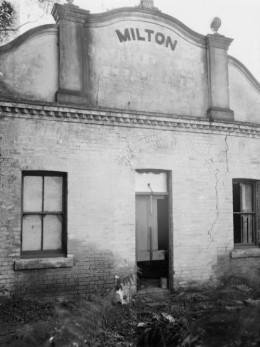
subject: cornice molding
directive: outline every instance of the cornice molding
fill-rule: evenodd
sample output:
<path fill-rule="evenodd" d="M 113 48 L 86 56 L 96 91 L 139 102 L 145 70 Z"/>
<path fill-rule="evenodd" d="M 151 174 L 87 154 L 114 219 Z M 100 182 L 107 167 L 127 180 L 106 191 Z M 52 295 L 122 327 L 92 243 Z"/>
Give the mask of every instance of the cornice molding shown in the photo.
<path fill-rule="evenodd" d="M 102 13 L 94 14 L 90 14 L 85 24 L 86 26 L 93 27 L 103 26 L 110 22 L 116 22 L 135 19 L 142 19 L 146 21 L 156 21 L 160 24 L 164 26 L 168 26 L 178 31 L 183 35 L 188 38 L 195 43 L 202 47 L 206 47 L 206 43 L 205 36 L 198 33 L 194 31 L 180 21 L 175 18 L 171 16 L 161 12 L 157 12 L 137 7 L 126 7 L 122 8 L 116 9 Z"/>
<path fill-rule="evenodd" d="M 206 36 L 207 46 L 221 49 L 228 50 L 229 47 L 233 39 L 226 37 L 217 33 L 213 34 L 209 34 Z"/>
<path fill-rule="evenodd" d="M 76 22 L 83 24 L 86 20 L 89 15 L 89 11 L 88 10 L 84 10 L 73 4 L 68 4 L 62 5 L 55 3 L 53 8 L 52 11 L 52 15 L 54 18 L 57 24 L 62 20 L 64 20 Z"/>
<path fill-rule="evenodd" d="M 0 46 L 0 54 L 8 53 L 11 51 L 16 49 L 21 46 L 25 42 L 37 37 L 48 34 L 53 34 L 58 35 L 58 26 L 55 24 L 47 24 L 45 25 L 39 26 L 31 29 L 22 34 L 10 42 L 2 46 Z"/>
<path fill-rule="evenodd" d="M 240 71 L 252 85 L 256 88 L 259 93 L 260 91 L 260 84 L 259 82 L 254 76 L 247 68 L 244 64 L 234 57 L 229 55 L 228 58 L 228 62 Z"/>
<path fill-rule="evenodd" d="M 260 138 L 260 125 L 248 123 L 238 122 L 210 121 L 206 118 L 199 118 L 176 115 L 161 115 L 153 113 L 132 112 L 128 112 L 121 110 L 114 110 L 84 109 L 50 105 L 38 105 L 0 101 L 0 118 L 12 117 L 39 120 L 43 120 L 91 124 L 107 126 L 115 126 L 141 128 L 166 130 L 167 131 L 173 131 L 192 132 L 210 134 L 221 134 L 233 136 L 242 136 L 247 137 Z"/>

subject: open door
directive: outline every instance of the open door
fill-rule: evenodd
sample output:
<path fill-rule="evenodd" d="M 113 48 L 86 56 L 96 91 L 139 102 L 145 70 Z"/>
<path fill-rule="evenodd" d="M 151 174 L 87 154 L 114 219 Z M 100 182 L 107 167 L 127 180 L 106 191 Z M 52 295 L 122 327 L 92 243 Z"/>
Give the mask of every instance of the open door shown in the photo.
<path fill-rule="evenodd" d="M 149 196 L 141 195 L 136 197 L 136 216 L 137 258 L 137 262 L 148 261 L 165 260 L 165 256 L 168 249 L 168 212 L 167 196 L 155 196 L 151 195 Z"/>
<path fill-rule="evenodd" d="M 137 183 L 139 190 L 136 194 L 136 249 L 137 265 L 140 271 L 139 280 L 147 286 L 160 286 L 160 279 L 167 279 L 169 270 L 169 219 L 168 208 L 167 177 L 165 173 L 159 177 L 160 173 L 153 174 L 141 173 L 137 178 L 139 181 L 139 186 L 137 181 Z M 139 191 L 143 189 L 143 193 Z M 145 189 L 149 191 L 144 192 Z"/>

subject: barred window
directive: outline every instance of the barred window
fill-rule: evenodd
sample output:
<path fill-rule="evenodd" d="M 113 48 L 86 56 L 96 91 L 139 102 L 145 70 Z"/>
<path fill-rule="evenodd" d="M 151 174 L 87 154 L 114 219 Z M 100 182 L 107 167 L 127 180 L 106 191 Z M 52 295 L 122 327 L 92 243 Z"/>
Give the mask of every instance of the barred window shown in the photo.
<path fill-rule="evenodd" d="M 248 246 L 258 244 L 259 226 L 260 228 L 259 217 L 260 207 L 259 200 L 260 202 L 259 187 L 259 181 L 240 179 L 234 179 L 233 182 L 233 214 L 234 236 L 234 241 L 235 245 Z"/>

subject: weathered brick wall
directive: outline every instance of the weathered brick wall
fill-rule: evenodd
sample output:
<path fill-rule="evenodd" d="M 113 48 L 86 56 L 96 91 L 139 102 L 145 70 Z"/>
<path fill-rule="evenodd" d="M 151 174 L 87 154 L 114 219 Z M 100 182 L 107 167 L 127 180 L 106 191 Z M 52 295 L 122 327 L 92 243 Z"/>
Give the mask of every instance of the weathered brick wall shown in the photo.
<path fill-rule="evenodd" d="M 226 141 L 228 146 L 227 157 L 228 168 L 227 177 L 227 185 L 226 196 L 222 196 L 231 206 L 231 211 L 226 210 L 226 212 L 230 230 L 233 229 L 232 212 L 232 200 L 231 179 L 236 178 L 255 179 L 260 180 L 260 159 L 258 154 L 260 149 L 260 140 L 252 138 L 228 136 Z M 230 259 L 230 249 L 233 249 L 232 239 L 232 230 L 230 236 L 230 243 L 228 243 L 228 237 L 227 237 L 225 225 L 223 223 L 221 231 L 221 225 L 219 230 L 221 237 L 218 246 L 218 261 L 217 266 L 214 267 L 218 276 L 226 277 L 233 275 L 243 277 L 248 280 L 250 284 L 260 285 L 260 258 L 256 257 L 240 258 Z"/>
<path fill-rule="evenodd" d="M 230 259 L 230 252 L 234 249 L 233 240 L 233 215 L 232 178 L 260 179 L 259 169 L 260 161 L 257 155 L 260 144 L 259 139 L 228 135 L 205 135 L 201 134 L 194 137 L 187 151 L 187 167 L 178 165 L 179 177 L 173 178 L 173 182 L 180 182 L 177 186 L 179 196 L 184 189 L 182 196 L 185 201 L 183 205 L 178 202 L 176 207 L 173 211 L 174 219 L 181 218 L 179 232 L 174 228 L 175 245 L 174 252 L 176 285 L 184 286 L 211 281 L 212 285 L 221 277 L 237 275 L 247 278 L 252 282 L 259 282 L 259 268 L 260 258 Z M 174 183 L 173 185 L 173 202 L 174 200 Z M 184 205 L 187 210 L 183 210 Z M 180 213 L 176 210 L 180 208 Z M 188 176 L 182 173 L 186 172 Z"/>
<path fill-rule="evenodd" d="M 133 263 L 135 258 L 134 219 L 134 205 L 129 197 L 134 198 L 134 191 L 128 183 L 129 179 L 129 169 L 116 164 L 116 148 L 124 140 L 120 133 L 120 129 L 105 128 L 96 126 L 76 125 L 72 123 L 56 123 L 48 121 L 35 121 L 10 118 L 1 121 L 2 151 L 4 165 L 1 165 L 2 176 L 1 189 L 1 202 L 3 206 L 1 213 L 1 248 L 2 262 L 0 280 L 2 284 L 7 285 L 11 284 L 11 290 L 33 294 L 42 292 L 46 295 L 57 293 L 61 295 L 94 292 L 97 288 L 101 290 L 110 286 L 114 283 L 115 268 L 125 266 L 125 258 L 129 264 Z M 45 170 L 68 171 L 68 254 L 74 254 L 74 267 L 66 269 L 49 269 L 13 271 L 13 261 L 20 258 L 21 178 L 21 170 Z"/>
<path fill-rule="evenodd" d="M 215 282 L 231 265 L 235 272 L 245 272 L 248 267 L 253 271 L 260 267 L 256 257 L 249 262 L 234 259 L 230 261 L 230 252 L 233 248 L 232 195 L 232 178 L 247 178 L 260 179 L 260 161 L 258 157 L 260 143 L 260 139 L 232 134 L 226 130 L 216 132 L 198 128 L 186 132 L 180 127 L 165 129 L 159 127 L 131 125 L 126 126 L 98 124 L 76 121 L 70 118 L 65 121 L 31 116 L 21 118 L 18 113 L 14 118 L 10 113 L 1 119 L 0 135 L 1 139 L 1 221 L 0 248 L 1 262 L 0 283 L 13 291 L 30 295 L 61 296 L 72 297 L 106 289 L 113 284 L 115 274 L 119 271 L 127 272 L 135 263 L 135 187 L 134 177 L 135 169 L 153 169 L 170 170 L 172 178 L 172 227 L 171 236 L 174 247 L 171 262 L 174 272 L 174 284 L 176 288 Z M 68 172 L 68 254 L 74 254 L 74 266 L 66 268 L 25 270 L 14 271 L 14 261 L 20 259 L 21 197 L 21 170 L 53 170 Z"/>

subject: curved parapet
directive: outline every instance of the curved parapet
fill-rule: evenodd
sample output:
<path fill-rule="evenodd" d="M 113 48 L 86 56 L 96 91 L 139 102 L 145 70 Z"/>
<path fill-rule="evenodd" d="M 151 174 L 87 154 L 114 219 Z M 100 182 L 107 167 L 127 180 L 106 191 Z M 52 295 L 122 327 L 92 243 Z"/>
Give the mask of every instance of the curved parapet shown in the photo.
<path fill-rule="evenodd" d="M 58 30 L 56 25 L 43 25 L 32 29 L 23 34 L 6 45 L 0 47 L 0 97 L 15 100 L 25 99 L 30 100 L 54 101 L 56 92 L 58 87 Z"/>
<path fill-rule="evenodd" d="M 47 25 L 29 31 L 4 47 L 0 48 L 0 93 L 2 98 L 45 101 L 50 102 L 56 101 L 61 104 L 80 105 L 137 111 L 141 111 L 197 117 L 209 117 L 213 119 L 233 120 L 233 114 L 229 107 L 227 68 L 227 50 L 232 40 L 220 34 L 203 36 L 190 29 L 178 20 L 157 10 L 149 10 L 138 7 L 118 9 L 99 14 L 92 14 L 76 6 L 55 4 L 52 13 L 58 25 Z"/>
<path fill-rule="evenodd" d="M 124 8 L 116 9 L 108 11 L 104 13 L 92 14 L 91 15 L 88 21 L 88 25 L 99 27 L 97 26 L 105 26 L 109 23 L 117 23 L 128 20 L 132 17 L 133 19 L 138 20 L 138 18 L 143 21 L 150 23 L 156 19 L 161 27 L 168 27 L 178 35 L 193 44 L 203 47 L 205 47 L 205 36 L 202 35 L 194 31 L 187 26 L 183 23 L 175 18 L 159 11 L 152 11 L 144 9 L 137 7 L 126 7 Z"/>
<path fill-rule="evenodd" d="M 235 113 L 235 120 L 240 121 L 254 123 L 260 123 L 260 84 L 250 71 L 238 60 L 230 55 L 228 60 L 229 74 L 230 103 L 230 104 Z"/>
<path fill-rule="evenodd" d="M 97 106 L 103 106 L 112 108 L 186 115 L 198 117 L 207 117 L 208 104 L 207 59 L 205 37 L 193 31 L 176 19 L 163 13 L 137 8 L 122 8 L 99 14 L 90 14 L 85 24 L 91 39 L 91 45 L 89 55 L 90 69 L 92 73 L 90 81 L 91 87 L 91 104 Z"/>
<path fill-rule="evenodd" d="M 254 76 L 247 68 L 244 64 L 234 57 L 233 56 L 229 56 L 228 59 L 229 59 L 229 63 L 232 65 L 241 72 L 248 81 L 260 92 L 260 84 L 259 82 Z"/>

